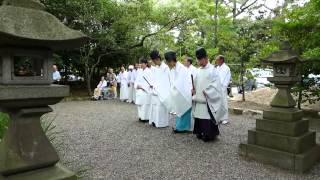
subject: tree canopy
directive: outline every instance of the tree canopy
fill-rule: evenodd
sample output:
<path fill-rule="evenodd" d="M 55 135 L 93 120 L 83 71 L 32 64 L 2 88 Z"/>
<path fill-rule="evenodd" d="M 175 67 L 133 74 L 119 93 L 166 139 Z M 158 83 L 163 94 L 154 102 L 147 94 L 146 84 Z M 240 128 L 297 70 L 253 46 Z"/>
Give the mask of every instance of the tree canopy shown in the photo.
<path fill-rule="evenodd" d="M 56 62 L 69 72 L 76 73 L 86 78 L 90 87 L 92 79 L 97 77 L 104 71 L 104 67 L 111 67 L 116 68 L 122 65 L 128 65 L 137 62 L 140 57 L 145 56 L 153 49 L 158 49 L 163 53 L 168 50 L 176 51 L 180 60 L 185 56 L 194 57 L 195 49 L 200 46 L 204 47 L 208 50 L 211 61 L 217 54 L 224 54 L 233 72 L 233 79 L 237 80 L 242 69 L 262 66 L 261 61 L 269 55 L 279 47 L 280 41 L 289 40 L 294 48 L 303 58 L 307 62 L 303 74 L 313 73 L 320 74 L 319 67 L 320 47 L 319 21 L 320 0 L 301 1 L 285 0 L 273 7 L 269 7 L 266 0 L 168 0 L 164 1 L 148 0 L 42 0 L 48 11 L 57 17 L 68 26 L 82 31 L 91 37 L 91 41 L 79 51 L 58 52 L 55 56 Z"/>

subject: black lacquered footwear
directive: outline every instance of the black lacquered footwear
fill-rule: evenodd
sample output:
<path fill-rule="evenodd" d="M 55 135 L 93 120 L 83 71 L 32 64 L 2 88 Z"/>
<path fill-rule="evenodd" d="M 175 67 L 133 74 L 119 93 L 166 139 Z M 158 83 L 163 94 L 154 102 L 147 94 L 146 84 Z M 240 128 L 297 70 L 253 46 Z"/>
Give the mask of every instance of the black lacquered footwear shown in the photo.
<path fill-rule="evenodd" d="M 196 134 L 197 139 L 202 139 L 203 138 L 202 134 Z"/>

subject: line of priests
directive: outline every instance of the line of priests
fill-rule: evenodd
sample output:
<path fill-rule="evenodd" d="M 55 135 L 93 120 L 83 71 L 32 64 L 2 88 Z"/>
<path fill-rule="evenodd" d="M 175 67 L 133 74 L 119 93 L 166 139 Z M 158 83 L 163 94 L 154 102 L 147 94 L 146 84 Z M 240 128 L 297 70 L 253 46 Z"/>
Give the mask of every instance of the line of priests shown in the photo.
<path fill-rule="evenodd" d="M 140 122 L 147 122 L 157 128 L 164 128 L 169 126 L 170 112 L 174 112 L 175 116 L 175 128 L 173 128 L 173 133 L 187 133 L 191 131 L 192 127 L 192 117 L 195 121 L 193 131 L 197 138 L 201 139 L 206 142 L 215 139 L 219 132 L 218 126 L 227 112 L 227 108 L 223 102 L 222 95 L 223 91 L 217 70 L 214 66 L 209 63 L 207 52 L 203 47 L 196 50 L 196 56 L 200 67 L 191 73 L 186 67 L 177 60 L 176 53 L 171 51 L 165 53 L 165 62 L 162 58 L 159 51 L 155 50 L 150 53 L 151 63 L 146 59 L 140 59 L 141 68 L 138 73 L 134 86 L 136 93 L 136 104 L 138 108 L 138 114 Z"/>

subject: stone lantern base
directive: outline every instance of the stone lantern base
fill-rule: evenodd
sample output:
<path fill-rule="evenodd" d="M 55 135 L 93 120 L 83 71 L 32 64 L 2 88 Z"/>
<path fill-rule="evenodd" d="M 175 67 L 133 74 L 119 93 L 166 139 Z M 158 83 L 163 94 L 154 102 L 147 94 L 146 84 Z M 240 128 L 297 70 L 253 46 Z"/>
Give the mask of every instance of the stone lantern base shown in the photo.
<path fill-rule="evenodd" d="M 32 171 L 28 171 L 28 172 L 15 175 L 8 176 L 4 177 L 5 176 L 0 176 L 0 180 L 76 180 L 77 178 L 75 174 L 71 171 L 70 171 L 59 164 L 55 164 L 57 165 L 50 167 L 36 170 Z"/>
<path fill-rule="evenodd" d="M 62 167 L 59 163 L 59 156 L 44 132 L 40 122 L 41 115 L 53 111 L 48 105 L 56 104 L 69 94 L 69 86 L 51 85 L 38 85 L 28 86 L 24 85 L 6 86 L 0 85 L 0 103 L 1 111 L 9 114 L 11 119 L 7 130 L 0 144 L 0 180 L 70 180 L 77 179 L 74 173 Z"/>
<path fill-rule="evenodd" d="M 295 108 L 281 108 L 271 107 L 271 108 L 263 112 L 263 119 L 256 119 L 256 129 L 248 131 L 248 142 L 245 144 L 240 144 L 240 155 L 265 163 L 286 169 L 301 173 L 310 169 L 320 158 L 320 147 L 316 143 L 316 139 L 315 132 L 309 132 L 309 121 L 301 119 L 303 115 L 302 111 Z"/>

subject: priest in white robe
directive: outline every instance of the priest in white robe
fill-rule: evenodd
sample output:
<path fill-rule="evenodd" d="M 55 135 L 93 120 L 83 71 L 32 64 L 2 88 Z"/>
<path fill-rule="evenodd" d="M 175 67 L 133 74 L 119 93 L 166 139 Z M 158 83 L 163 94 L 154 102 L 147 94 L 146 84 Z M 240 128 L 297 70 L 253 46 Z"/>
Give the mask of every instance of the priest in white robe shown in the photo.
<path fill-rule="evenodd" d="M 186 57 L 184 63 L 184 64 L 188 71 L 191 77 L 192 74 L 192 77 L 195 77 L 197 70 L 198 69 L 194 66 L 193 65 L 193 59 L 190 57 Z M 192 117 L 192 125 L 194 125 L 194 120 Z M 191 85 L 192 87 L 192 82 Z"/>
<path fill-rule="evenodd" d="M 167 104 L 169 104 L 172 110 L 172 111 L 176 113 L 176 126 L 173 133 L 181 133 L 190 132 L 191 128 L 192 95 L 191 93 L 192 89 L 191 75 L 189 73 L 186 67 L 179 62 L 176 57 L 176 52 L 170 51 L 165 54 L 165 58 L 167 63 L 170 68 L 171 78 L 170 82 L 171 82 L 170 96 Z"/>
<path fill-rule="evenodd" d="M 151 72 L 150 70 L 147 66 L 148 62 L 145 58 L 139 61 L 141 61 L 141 68 L 142 69 L 138 70 L 137 78 L 134 84 L 134 88 L 136 89 L 136 99 L 135 104 L 137 105 L 138 109 L 138 113 L 139 121 L 143 122 L 147 122 L 149 121 L 150 111 L 151 88 L 150 84 L 149 84 L 151 80 Z"/>
<path fill-rule="evenodd" d="M 169 93 L 168 89 L 170 89 L 170 81 L 169 76 L 170 78 L 170 72 L 169 68 L 161 59 L 161 57 L 159 51 L 155 50 L 150 53 L 150 57 L 155 65 L 152 71 L 152 78 L 151 82 L 153 87 L 152 89 L 152 93 L 151 100 L 149 124 L 154 126 L 158 128 L 163 128 L 169 126 L 169 119 L 170 117 L 168 109 L 165 105 L 164 103 L 165 99 L 167 99 L 169 95 Z"/>
<path fill-rule="evenodd" d="M 133 71 L 133 74 L 131 80 L 133 84 L 134 84 L 137 78 L 139 68 L 139 64 L 137 64 L 139 63 L 135 64 Z M 136 100 L 136 90 L 137 89 L 133 88 L 133 102 L 137 101 Z"/>
<path fill-rule="evenodd" d="M 128 74 L 124 67 L 121 67 L 121 71 L 119 75 L 120 85 L 120 100 L 124 102 L 128 100 L 129 96 L 129 90 L 128 92 L 129 85 Z"/>
<path fill-rule="evenodd" d="M 216 68 L 218 72 L 220 78 L 221 86 L 222 84 L 223 96 L 223 100 L 224 106 L 228 107 L 228 89 L 227 91 L 231 78 L 231 73 L 230 68 L 226 65 L 224 56 L 220 55 L 216 57 L 216 62 L 217 66 Z M 228 113 L 226 113 L 224 117 L 222 119 L 222 124 L 227 124 L 228 122 Z M 228 111 L 228 108 L 227 109 Z"/>
<path fill-rule="evenodd" d="M 194 129 L 193 133 L 196 134 L 197 138 L 201 139 L 206 142 L 215 139 L 219 134 L 219 130 L 218 126 L 227 112 L 225 105 L 224 107 L 223 98 L 221 84 L 218 73 L 214 66 L 210 64 L 208 59 L 206 50 L 203 48 L 199 48 L 196 52 L 196 56 L 198 60 L 199 68 L 196 75 L 193 80 L 194 88 L 192 91 L 193 97 L 193 114 L 195 121 Z"/>
<path fill-rule="evenodd" d="M 129 80 L 128 84 L 129 82 L 128 87 L 128 98 L 127 102 L 129 103 L 133 103 L 133 99 L 134 83 L 134 75 L 133 71 L 134 69 L 133 65 L 130 65 L 128 69 L 129 69 L 128 74 L 128 82 Z"/>
<path fill-rule="evenodd" d="M 188 71 L 191 75 L 195 76 L 197 69 L 194 65 L 193 67 L 193 59 L 190 57 L 186 57 L 185 60 L 184 64 Z"/>

